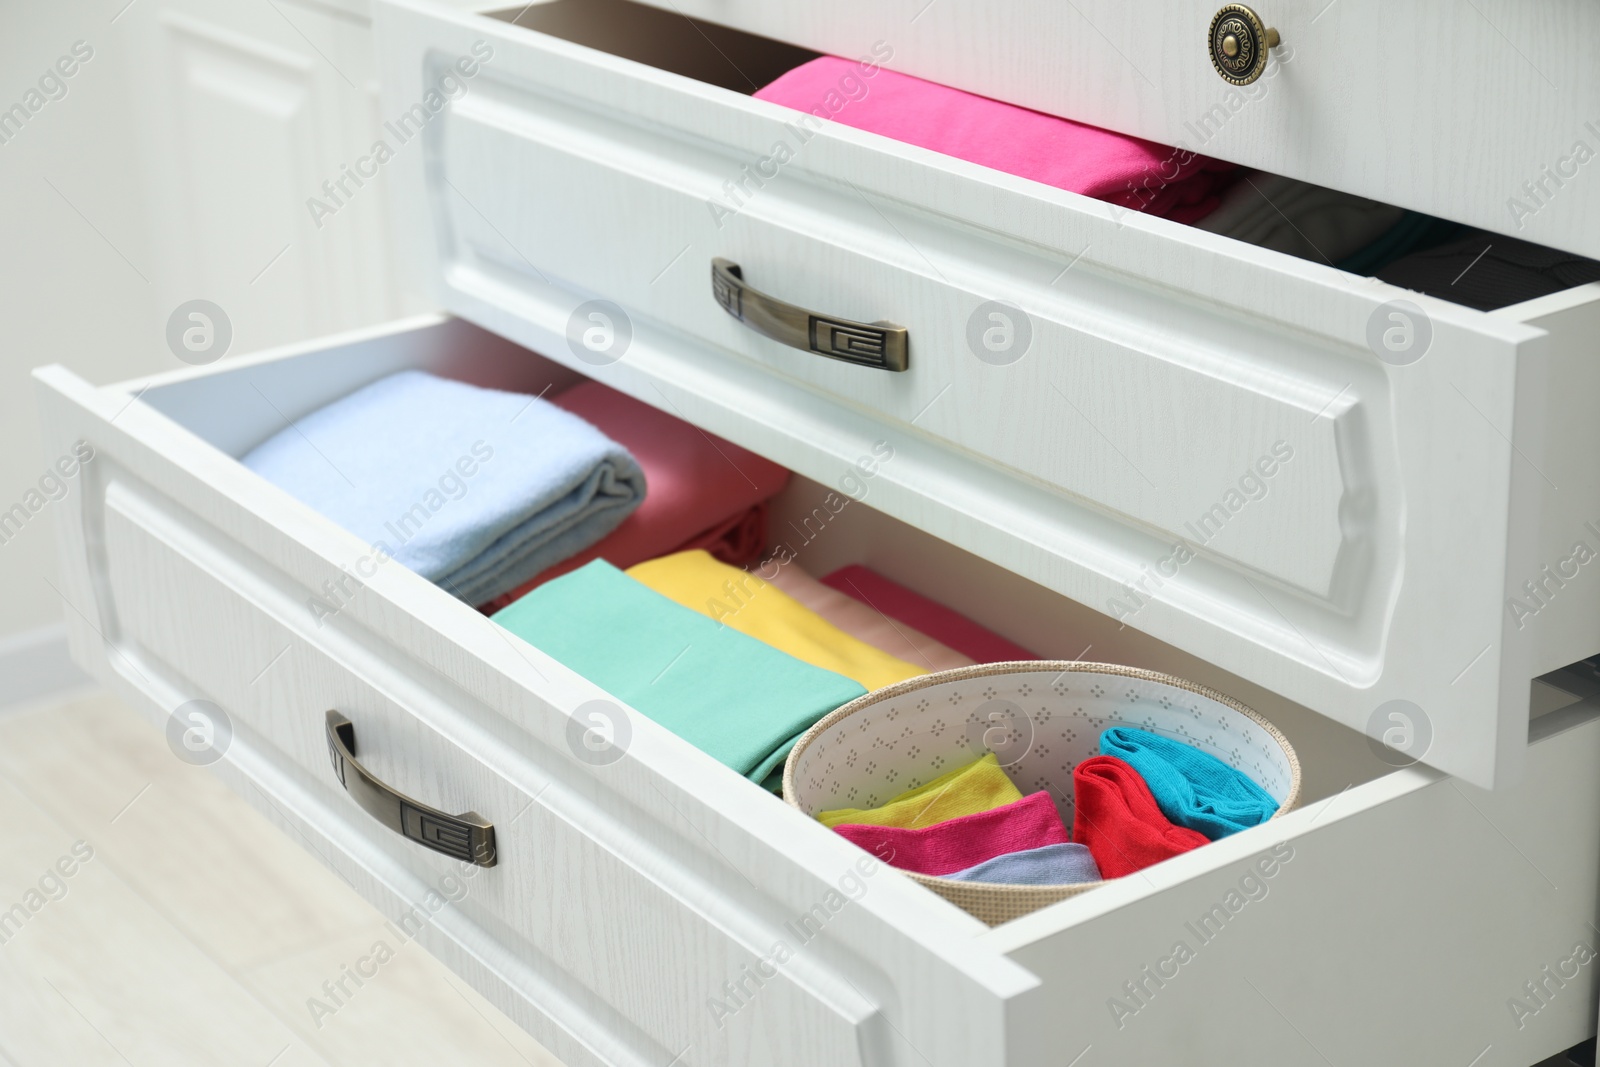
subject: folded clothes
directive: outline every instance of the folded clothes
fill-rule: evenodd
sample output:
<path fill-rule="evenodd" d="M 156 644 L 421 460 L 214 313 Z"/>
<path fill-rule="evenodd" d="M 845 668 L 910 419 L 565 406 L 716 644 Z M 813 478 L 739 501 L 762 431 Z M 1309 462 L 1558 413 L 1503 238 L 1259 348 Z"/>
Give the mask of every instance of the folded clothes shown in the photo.
<path fill-rule="evenodd" d="M 810 664 L 852 678 L 870 691 L 927 673 L 915 665 L 901 661 L 839 629 L 776 588 L 748 572 L 717 561 L 700 549 L 654 559 L 628 568 L 628 575 L 673 601 Z"/>
<path fill-rule="evenodd" d="M 742 568 L 758 563 L 766 546 L 770 504 L 764 501 L 723 522 L 708 528 L 670 551 L 676 552 L 703 549 L 720 561 Z"/>
<path fill-rule="evenodd" d="M 1600 261 L 1499 235 L 1481 231 L 1435 248 L 1411 253 L 1379 270 L 1376 276 L 1386 282 L 1481 310 L 1492 310 L 1600 280 Z"/>
<path fill-rule="evenodd" d="M 537 398 L 477 387 L 411 369 L 382 378 L 300 419 L 248 453 L 242 463 L 287 492 L 468 603 L 479 604 L 513 588 L 539 572 L 598 542 L 638 507 L 646 494 L 646 477 L 629 451 L 581 418 Z"/>
<path fill-rule="evenodd" d="M 1333 264 L 1372 243 L 1401 220 L 1405 212 L 1401 208 L 1270 173 L 1253 171 L 1242 174 L 1239 181 L 1222 194 L 1219 207 L 1194 225 L 1201 229 L 1311 260 Z"/>
<path fill-rule="evenodd" d="M 1222 761 L 1190 745 L 1135 728 L 1114 727 L 1101 732 L 1100 753 L 1121 759 L 1141 775 L 1161 812 L 1173 823 L 1199 832 L 1212 841 L 1266 821 L 1277 811 L 1278 803 L 1251 778 Z"/>
<path fill-rule="evenodd" d="M 1073 839 L 1087 846 L 1104 878 L 1119 878 L 1208 843 L 1208 839 L 1199 832 L 1172 824 L 1162 813 L 1141 775 L 1126 763 L 1109 755 L 1085 759 L 1073 769 L 1074 802 Z"/>
<path fill-rule="evenodd" d="M 979 663 L 987 663 L 1038 659 L 1032 652 L 998 635 L 939 603 L 898 584 L 861 565 L 850 565 L 821 578 L 823 584 L 845 593 L 885 616 L 914 627 Z"/>
<path fill-rule="evenodd" d="M 542 585 L 493 617 L 495 622 L 740 773 L 764 785 L 802 733 L 830 711 L 866 692 L 847 677 L 814 667 L 663 597 L 604 561 L 600 559 Z"/>
<path fill-rule="evenodd" d="M 963 871 L 1000 855 L 1068 842 L 1067 832 L 1048 793 L 1040 791 L 1001 807 L 918 828 L 846 824 L 835 826 L 833 830 L 892 866 L 926 875 L 941 876 Z"/>
<path fill-rule="evenodd" d="M 1216 192 L 1227 183 L 1234 165 L 1148 141 L 1018 107 L 899 73 L 825 55 L 793 69 L 755 93 L 755 97 L 978 164 L 1129 208 L 1190 223 L 1204 216 L 1217 206 Z M 862 85 L 864 92 L 845 96 L 840 85 Z"/>
<path fill-rule="evenodd" d="M 765 545 L 766 501 L 784 488 L 791 474 L 786 469 L 732 443 L 705 433 L 694 425 L 597 382 L 585 382 L 552 397 L 551 403 L 584 419 L 630 451 L 644 472 L 650 490 L 643 503 L 603 540 L 558 565 L 545 570 L 499 600 L 481 606 L 490 614 L 538 585 L 600 557 L 622 569 L 665 554 L 700 547 L 726 562 L 742 565 L 754 562 Z"/>
<path fill-rule="evenodd" d="M 1421 251 L 1456 239 L 1468 229 L 1460 224 L 1412 211 L 1404 211 L 1402 219 L 1368 245 L 1336 262 L 1338 269 L 1362 275 L 1374 275 L 1389 264 L 1414 251 Z"/>
<path fill-rule="evenodd" d="M 832 828 L 842 824 L 889 826 L 911 829 L 928 826 L 1013 803 L 1023 796 L 1000 766 L 994 753 L 986 753 L 982 758 L 947 773 L 918 788 L 902 793 L 880 807 L 869 809 L 848 808 L 820 812 L 817 819 Z"/>
<path fill-rule="evenodd" d="M 892 656 L 932 672 L 973 665 L 976 661 L 938 641 L 905 622 L 894 620 L 852 596 L 823 584 L 792 562 L 776 568 L 769 582 L 840 629 Z"/>
<path fill-rule="evenodd" d="M 1070 885 L 1101 881 L 1102 876 L 1091 852 L 1085 845 L 1074 843 L 1054 844 L 1002 855 L 948 876 L 951 880 L 1014 885 Z"/>

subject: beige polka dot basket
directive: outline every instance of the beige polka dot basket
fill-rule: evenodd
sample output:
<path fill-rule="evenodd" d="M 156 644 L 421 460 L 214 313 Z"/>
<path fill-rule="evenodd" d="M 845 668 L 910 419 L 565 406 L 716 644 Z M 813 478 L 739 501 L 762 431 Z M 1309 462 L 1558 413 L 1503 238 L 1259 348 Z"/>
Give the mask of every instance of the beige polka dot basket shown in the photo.
<path fill-rule="evenodd" d="M 1047 790 L 1068 830 L 1073 824 L 1073 767 L 1099 752 L 1099 734 L 1111 727 L 1134 727 L 1189 744 L 1220 759 L 1249 776 L 1280 804 L 1274 818 L 1297 806 L 1301 777 L 1297 754 L 1282 733 L 1259 714 L 1219 692 L 1176 677 L 1119 665 L 1060 661 L 1023 661 L 972 666 L 924 675 L 869 693 L 834 711 L 801 737 L 787 758 L 783 783 L 785 800 L 813 818 L 826 810 L 875 807 L 992 751 L 1023 794 Z M 991 926 L 1105 884 L 1044 886 L 974 883 L 904 872 Z"/>

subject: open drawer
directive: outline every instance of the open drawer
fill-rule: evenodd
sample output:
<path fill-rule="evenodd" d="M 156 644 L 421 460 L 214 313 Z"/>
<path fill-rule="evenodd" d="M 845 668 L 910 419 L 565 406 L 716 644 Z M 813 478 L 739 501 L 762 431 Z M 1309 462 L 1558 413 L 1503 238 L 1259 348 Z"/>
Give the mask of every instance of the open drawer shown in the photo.
<path fill-rule="evenodd" d="M 1600 284 L 1487 314 L 1096 201 L 777 107 L 704 79 L 750 87 L 806 54 L 696 23 L 646 6 L 579 0 L 510 10 L 521 22 L 444 11 L 418 0 L 377 0 L 375 15 L 386 109 L 409 135 L 390 163 L 410 263 L 440 306 L 814 477 L 823 478 L 888 433 L 901 457 L 875 489 L 874 507 L 1357 729 L 1380 733 L 1392 701 L 1404 701 L 1434 722 L 1428 763 L 1486 787 L 1516 774 L 1527 741 L 1529 680 L 1600 650 L 1600 598 L 1563 587 L 1594 581 L 1573 559 L 1577 541 L 1599 552 L 1600 426 L 1584 409 L 1600 384 Z M 739 283 L 778 297 L 809 325 L 791 347 L 751 329 L 753 296 Z M 869 364 L 890 338 L 851 335 L 886 320 L 907 330 L 909 367 L 900 373 L 817 354 L 847 354 Z M 742 279 L 713 274 L 718 259 L 741 267 Z"/>
<path fill-rule="evenodd" d="M 1225 1 L 1147 0 L 1136 6 L 1112 0 L 1014 0 L 999 11 L 985 0 L 810 0 L 643 0 L 680 15 L 694 16 L 834 55 L 855 56 L 890 47 L 894 69 L 979 94 L 1592 256 L 1600 256 L 1600 198 L 1577 185 L 1600 144 L 1600 70 L 1591 59 L 1600 44 L 1600 9 L 1563 0 L 1519 0 L 1515 3 L 1416 0 L 1399 6 L 1380 0 L 1299 3 L 1253 0 L 1257 14 L 1281 38 L 1259 80 L 1240 87 L 1221 77 L 1209 46 Z"/>
<path fill-rule="evenodd" d="M 608 696 L 409 570 L 373 563 L 372 548 L 249 472 L 234 458 L 299 416 L 384 374 L 411 367 L 529 393 L 573 383 L 572 371 L 459 320 L 431 317 L 145 381 L 95 389 L 59 367 L 38 371 L 50 455 L 86 455 L 72 493 L 57 504 L 72 650 L 86 667 L 175 738 L 200 699 L 231 737 L 215 768 L 389 914 L 399 935 L 436 953 L 569 1064 L 1058 1067 L 1065 1063 L 1452 1062 L 1521 1067 L 1587 1036 L 1597 985 L 1589 960 L 1600 875 L 1600 702 L 1541 683 L 1523 782 L 1486 793 L 1421 766 L 1393 770 L 1359 733 L 893 518 L 876 505 L 893 460 L 795 554 L 814 573 L 860 560 L 1049 657 L 1106 659 L 1171 672 L 1220 689 L 1257 708 L 1290 736 L 1306 768 L 1303 806 L 1276 820 L 991 930 L 634 712 L 625 757 L 597 766 L 574 740 L 575 710 Z M 374 778 L 433 810 L 474 813 L 495 828 L 495 865 L 474 867 L 408 840 L 358 808 L 329 764 L 328 710 L 352 723 L 356 756 Z M 793 484 L 775 506 L 799 523 L 853 466 L 854 456 Z M 332 615 L 312 603 L 344 588 Z"/>

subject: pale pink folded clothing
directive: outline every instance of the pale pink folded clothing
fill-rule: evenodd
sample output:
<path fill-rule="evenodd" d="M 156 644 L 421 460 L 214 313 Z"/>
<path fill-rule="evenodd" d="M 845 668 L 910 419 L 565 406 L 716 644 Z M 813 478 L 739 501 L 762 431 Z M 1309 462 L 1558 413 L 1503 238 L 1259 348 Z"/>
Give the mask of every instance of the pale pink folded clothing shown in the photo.
<path fill-rule="evenodd" d="M 754 94 L 757 98 L 1131 209 L 1193 224 L 1218 206 L 1217 193 L 1231 183 L 1233 164 L 994 100 L 874 66 L 824 55 L 790 71 Z"/>
<path fill-rule="evenodd" d="M 997 808 L 914 829 L 842 823 L 833 830 L 893 867 L 933 876 L 952 874 L 1005 854 L 1070 842 L 1069 834 L 1047 792 L 1039 791 Z"/>
<path fill-rule="evenodd" d="M 830 623 L 854 637 L 890 655 L 931 672 L 973 665 L 975 661 L 905 623 L 896 621 L 855 598 L 821 583 L 793 562 L 777 568 L 775 576 L 767 577 L 765 569 L 756 571 L 773 585 Z"/>
<path fill-rule="evenodd" d="M 876 612 L 917 629 L 977 663 L 988 663 L 1038 659 L 1035 654 L 939 603 L 894 582 L 861 565 L 851 565 L 825 576 L 821 582 L 864 603 Z"/>
<path fill-rule="evenodd" d="M 740 566 L 755 562 L 765 542 L 766 501 L 783 489 L 791 475 L 787 469 L 730 442 L 717 438 L 674 416 L 592 380 L 551 397 L 549 402 L 587 421 L 634 456 L 645 475 L 645 499 L 618 527 L 589 549 L 543 571 L 528 582 L 479 609 L 492 614 L 539 585 L 596 559 L 605 559 L 620 570 L 680 550 L 702 547 L 724 561 Z"/>

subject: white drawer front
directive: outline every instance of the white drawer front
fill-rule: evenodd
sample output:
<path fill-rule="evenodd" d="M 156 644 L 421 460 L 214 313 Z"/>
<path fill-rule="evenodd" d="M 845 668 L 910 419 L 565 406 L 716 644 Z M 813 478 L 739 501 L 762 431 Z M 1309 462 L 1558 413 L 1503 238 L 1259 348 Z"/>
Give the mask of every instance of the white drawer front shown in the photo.
<path fill-rule="evenodd" d="M 1375 0 L 1251 5 L 1282 40 L 1261 80 L 1241 89 L 1219 78 L 1207 48 L 1209 23 L 1222 4 L 1171 0 L 1130 6 L 1114 0 L 1025 0 L 999 8 L 978 0 L 906 5 L 886 0 L 826 0 L 801 5 L 780 0 L 644 0 L 661 7 L 844 57 L 891 51 L 890 68 L 1013 103 L 1584 254 L 1600 257 L 1600 196 L 1592 165 L 1600 151 L 1600 9 L 1577 0 L 1464 3 L 1421 0 L 1398 5 Z"/>
<path fill-rule="evenodd" d="M 1318 1062 L 1289 1043 L 1297 1029 L 1335 1062 L 1386 1062 L 1448 1048 L 1496 1067 L 1522 1067 L 1585 1036 L 1596 984 L 1589 966 L 1521 1028 L 1504 1002 L 1589 935 L 1600 861 L 1600 715 L 1581 704 L 1542 717 L 1525 782 L 1485 795 L 1424 768 L 1387 774 L 1359 738 L 1263 692 L 1250 695 L 1294 740 L 1316 789 L 1299 811 L 992 931 L 889 869 L 876 870 L 849 904 L 826 904 L 864 854 L 638 715 L 625 759 L 596 768 L 569 750 L 570 709 L 602 694 L 410 572 L 380 567 L 336 615 L 319 620 L 306 601 L 370 550 L 230 459 L 296 404 L 305 409 L 378 375 L 413 365 L 529 389 L 550 374 L 549 365 L 459 322 L 426 321 L 147 382 L 96 390 L 60 370 L 43 371 L 47 441 L 54 455 L 84 438 L 96 453 L 57 510 L 75 655 L 161 727 L 189 699 L 215 700 L 235 723 L 234 743 L 216 767 L 247 796 L 399 921 L 421 905 L 428 918 L 417 937 L 573 1065 L 859 1064 L 863 1067 L 1058 1067 L 1091 1046 L 1104 1063 L 1182 1059 L 1206 1067 L 1255 1061 Z M 497 826 L 499 863 L 465 877 L 457 864 L 391 833 L 343 794 L 328 764 L 322 713 L 332 706 L 356 723 L 359 757 L 390 785 L 446 811 L 477 810 Z M 1271 851 L 1293 854 L 1187 970 L 1129 1016 L 1107 1008 Z M 1198 666 L 1144 638 L 1132 645 L 1107 622 L 1075 622 L 1008 595 L 1004 607 L 1031 613 L 1040 645 L 1072 627 L 1157 669 Z M 874 513 L 827 551 L 866 537 L 884 556 L 929 554 L 930 566 L 953 570 L 959 552 Z M 821 903 L 832 916 L 802 941 L 795 928 Z M 970 558 L 962 567 L 988 567 L 986 589 L 1017 580 Z M 426 896 L 443 888 L 455 900 L 429 908 Z M 773 968 L 779 941 L 797 951 Z M 741 1005 L 723 983 L 753 991 Z"/>
<path fill-rule="evenodd" d="M 626 1019 L 639 1062 L 661 1062 L 690 1045 L 700 1060 L 735 1062 L 858 1064 L 875 1022 L 874 1005 L 822 970 L 783 969 L 764 983 L 748 1010 L 713 1019 L 705 998 L 749 961 L 745 945 L 701 908 L 722 893 L 706 870 L 682 872 L 681 885 L 652 881 L 649 866 L 696 861 L 646 842 L 562 778 L 548 776 L 549 752 L 491 767 L 449 740 L 408 706 L 446 716 L 472 698 L 428 679 L 359 626 L 309 628 L 306 597 L 133 477 L 116 473 L 105 490 L 108 589 L 124 635 L 156 662 L 182 665 L 184 681 L 255 733 L 329 805 L 342 808 L 397 861 L 434 885 L 462 916 L 487 929 L 568 996 L 596 1032 Z M 496 826 L 497 864 L 483 871 L 452 862 L 371 824 L 340 795 L 321 725 L 326 708 L 340 709 L 354 723 L 361 764 L 394 789 L 447 812 L 474 810 Z M 695 884 L 707 899 L 674 893 Z"/>
<path fill-rule="evenodd" d="M 971 947 L 982 926 L 877 863 L 864 875 L 859 851 L 634 712 L 626 759 L 599 767 L 583 764 L 570 747 L 570 709 L 606 695 L 400 566 L 362 567 L 372 551 L 143 403 L 55 373 L 46 392 L 52 435 L 89 441 L 96 452 L 62 522 L 77 655 L 103 678 L 169 715 L 189 700 L 211 700 L 230 717 L 243 743 L 279 783 L 262 798 L 329 813 L 340 825 L 318 833 L 362 841 L 356 858 L 436 888 L 462 866 L 393 833 L 343 795 L 329 762 L 323 713 L 338 709 L 356 724 L 359 759 L 395 789 L 448 812 L 475 810 L 497 826 L 497 866 L 476 871 L 436 934 L 460 946 L 487 940 L 519 961 L 501 992 L 543 1013 L 535 1034 L 552 1048 L 585 1050 L 589 1062 L 655 1066 L 687 1051 L 684 1064 L 894 1064 L 894 1028 L 915 1032 L 918 1044 L 948 1048 L 949 1063 L 1003 1063 L 1005 1003 L 1035 981 L 996 951 Z M 507 346 L 463 324 L 433 321 L 395 332 L 385 360 L 382 330 L 343 346 L 173 384 L 164 402 L 183 409 L 203 381 L 222 386 L 191 411 L 217 435 L 248 438 L 299 396 L 405 366 L 465 367 Z M 311 608 L 329 583 L 371 570 L 364 587 L 331 614 Z M 254 406 L 236 402 L 231 427 L 206 422 L 222 397 L 239 398 L 259 388 Z M 828 921 L 803 927 L 821 901 Z M 772 964 L 780 942 L 793 956 Z M 960 1018 L 938 1007 L 961 1002 Z"/>
<path fill-rule="evenodd" d="M 1432 345 L 1420 360 L 1391 366 L 1369 347 L 1402 291 L 845 129 L 821 129 L 733 215 L 709 211 L 744 164 L 794 136 L 792 112 L 502 22 L 386 0 L 376 10 L 387 109 L 399 115 L 461 57 L 489 55 L 393 164 L 414 264 L 450 310 L 829 483 L 878 435 L 894 439 L 898 458 L 884 473 L 875 506 L 1360 730 L 1378 730 L 1389 701 L 1408 701 L 1433 722 L 1429 763 L 1484 785 L 1515 771 L 1526 740 L 1527 685 L 1549 630 L 1521 628 L 1506 607 L 1521 575 L 1537 572 L 1550 481 L 1530 462 L 1577 348 L 1549 349 L 1543 328 L 1422 298 Z M 896 374 L 826 359 L 761 337 L 725 313 L 711 293 L 712 258 L 740 263 L 749 284 L 818 313 L 909 328 L 910 370 Z M 983 359 L 969 337 L 995 299 L 1025 310 L 1032 344 L 1018 361 Z M 630 345 L 612 362 L 568 342 L 586 303 L 618 304 L 631 323 Z M 1567 493 L 1562 523 L 1600 500 Z M 1566 631 L 1600 652 L 1600 627 Z"/>

